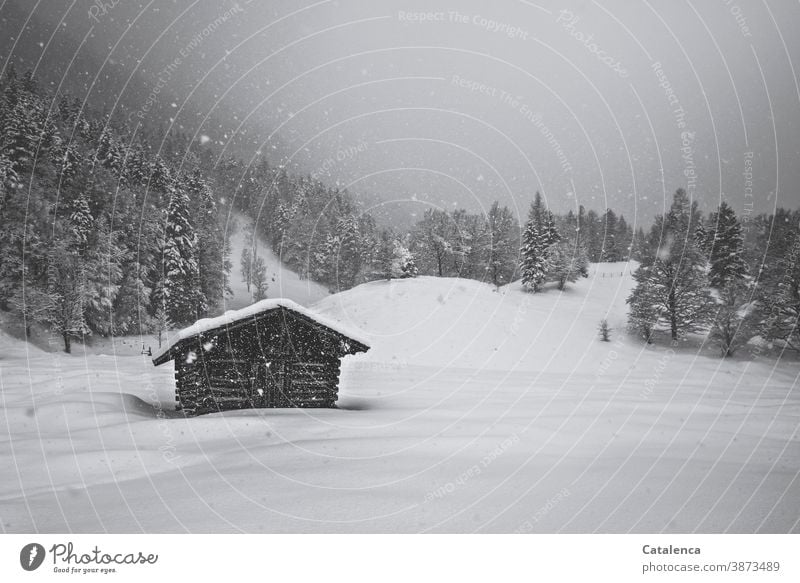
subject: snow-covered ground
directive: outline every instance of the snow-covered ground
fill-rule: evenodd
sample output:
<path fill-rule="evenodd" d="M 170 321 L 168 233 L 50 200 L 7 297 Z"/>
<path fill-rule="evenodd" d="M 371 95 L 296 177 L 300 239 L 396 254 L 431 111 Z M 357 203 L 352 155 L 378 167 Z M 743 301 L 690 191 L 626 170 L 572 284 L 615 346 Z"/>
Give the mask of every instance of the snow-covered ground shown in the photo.
<path fill-rule="evenodd" d="M 344 360 L 339 410 L 250 410 L 183 419 L 173 412 L 172 366 L 154 368 L 147 357 L 93 354 L 57 355 L 0 335 L 0 462 L 5 469 L 0 486 L 0 513 L 3 531 L 156 532 L 292 531 L 311 532 L 431 531 L 570 532 L 717 532 L 800 532 L 799 361 L 743 353 L 739 359 L 720 360 L 713 349 L 690 343 L 647 347 L 622 332 L 630 280 L 621 264 L 592 266 L 592 276 L 561 293 L 553 289 L 532 297 L 513 284 L 496 292 L 490 285 L 460 279 L 434 278 L 372 283 L 324 299 L 312 308 L 369 338 L 372 350 Z M 595 327 L 604 316 L 613 328 L 611 344 L 600 342 Z"/>

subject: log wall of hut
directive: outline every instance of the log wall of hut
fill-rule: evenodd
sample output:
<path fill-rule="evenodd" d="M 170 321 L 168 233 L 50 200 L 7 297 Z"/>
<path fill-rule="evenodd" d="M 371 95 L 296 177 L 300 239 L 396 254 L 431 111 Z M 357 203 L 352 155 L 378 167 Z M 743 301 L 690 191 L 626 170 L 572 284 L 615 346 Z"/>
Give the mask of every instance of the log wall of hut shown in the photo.
<path fill-rule="evenodd" d="M 203 333 L 182 343 L 174 353 L 177 407 L 191 415 L 232 409 L 273 407 L 333 407 L 337 399 L 341 357 L 352 352 L 346 339 L 291 312 L 281 309 L 266 313 L 257 319 L 240 323 L 226 329 Z"/>

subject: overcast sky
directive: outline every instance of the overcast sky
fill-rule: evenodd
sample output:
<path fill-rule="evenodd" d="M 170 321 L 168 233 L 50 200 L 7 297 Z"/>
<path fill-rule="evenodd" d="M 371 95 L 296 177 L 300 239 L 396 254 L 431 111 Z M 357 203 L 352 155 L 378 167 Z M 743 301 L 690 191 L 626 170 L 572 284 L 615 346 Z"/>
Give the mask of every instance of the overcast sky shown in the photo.
<path fill-rule="evenodd" d="M 16 13 L 32 16 L 25 31 L 10 17 L 12 5 L 3 6 L 2 62 L 22 58 L 39 63 L 39 74 L 81 79 L 88 93 L 102 93 L 110 108 L 119 96 L 133 122 L 141 118 L 175 124 L 247 159 L 263 151 L 271 160 L 358 192 L 374 192 L 384 199 L 419 201 L 409 207 L 419 212 L 428 205 L 482 209 L 496 199 L 524 214 L 535 191 L 541 191 L 551 208 L 563 212 L 580 204 L 599 210 L 609 206 L 646 224 L 667 205 L 675 188 L 686 187 L 708 211 L 724 197 L 740 215 L 800 206 L 800 39 L 794 32 L 800 23 L 800 3 L 711 0 L 706 2 L 530 2 L 521 0 L 412 2 L 399 0 L 345 1 L 105 1 L 14 1 Z M 85 79 L 100 79 L 93 87 Z"/>

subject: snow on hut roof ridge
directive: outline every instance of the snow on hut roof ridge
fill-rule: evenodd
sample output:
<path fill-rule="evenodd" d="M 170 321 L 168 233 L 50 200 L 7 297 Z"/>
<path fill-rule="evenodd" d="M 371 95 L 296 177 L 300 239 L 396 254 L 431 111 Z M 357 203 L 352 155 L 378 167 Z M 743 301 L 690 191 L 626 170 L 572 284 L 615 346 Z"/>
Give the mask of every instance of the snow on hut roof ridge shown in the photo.
<path fill-rule="evenodd" d="M 322 325 L 351 339 L 366 345 L 369 343 L 364 337 L 335 321 L 320 315 L 288 299 L 282 298 L 271 298 L 262 300 L 238 310 L 229 310 L 219 316 L 201 319 L 172 335 L 165 346 L 152 357 L 156 360 L 165 354 L 178 343 L 188 338 L 247 319 L 266 311 L 282 307 L 305 316 Z"/>

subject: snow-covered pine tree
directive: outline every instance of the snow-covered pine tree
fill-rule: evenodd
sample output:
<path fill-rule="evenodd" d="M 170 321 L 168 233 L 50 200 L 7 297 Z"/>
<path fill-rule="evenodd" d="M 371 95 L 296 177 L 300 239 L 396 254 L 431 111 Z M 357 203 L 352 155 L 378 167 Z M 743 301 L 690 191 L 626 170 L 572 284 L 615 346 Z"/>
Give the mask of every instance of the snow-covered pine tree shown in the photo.
<path fill-rule="evenodd" d="M 393 276 L 397 278 L 410 278 L 417 277 L 418 271 L 413 255 L 407 247 L 399 240 L 394 240 L 393 245 L 393 256 L 391 266 Z"/>
<path fill-rule="evenodd" d="M 100 137 L 93 157 L 95 161 L 104 167 L 110 170 L 118 177 L 122 176 L 125 164 L 125 150 L 117 141 L 110 128 L 107 125 Z"/>
<path fill-rule="evenodd" d="M 353 215 L 349 214 L 340 218 L 336 226 L 336 232 L 339 239 L 339 245 L 337 261 L 337 279 L 336 284 L 339 289 L 348 289 L 354 286 L 361 271 L 363 263 L 362 239 L 357 218 Z"/>
<path fill-rule="evenodd" d="M 151 306 L 151 290 L 145 281 L 145 271 L 139 263 L 134 261 L 128 261 L 123 270 L 123 277 L 114 304 L 114 333 L 122 335 L 146 333 L 152 326 L 152 318 L 149 311 Z"/>
<path fill-rule="evenodd" d="M 140 144 L 131 144 L 127 149 L 125 155 L 125 161 L 123 179 L 126 184 L 132 186 L 143 186 L 147 185 L 150 173 L 150 167 L 144 151 Z"/>
<path fill-rule="evenodd" d="M 73 246 L 80 253 L 85 253 L 89 243 L 89 236 L 93 233 L 94 221 L 85 192 L 81 191 L 77 198 L 73 200 L 71 205 L 70 222 L 72 236 Z"/>
<path fill-rule="evenodd" d="M 633 245 L 633 230 L 627 223 L 623 215 L 620 215 L 617 221 L 617 230 L 615 238 L 618 254 L 618 261 L 627 261 L 630 257 Z"/>
<path fill-rule="evenodd" d="M 632 239 L 631 256 L 634 260 L 641 262 L 646 253 L 647 245 L 647 239 L 641 226 L 636 231 Z"/>
<path fill-rule="evenodd" d="M 696 224 L 695 214 L 696 208 L 690 204 L 684 190 L 680 189 L 675 193 L 669 213 L 665 216 L 658 216 L 652 230 L 655 236 L 664 236 L 663 243 L 654 255 L 646 256 L 634 275 L 637 284 L 627 301 L 631 306 L 629 318 L 633 327 L 642 329 L 641 322 L 659 314 L 669 327 L 671 338 L 675 340 L 687 333 L 704 331 L 711 322 L 713 314 L 713 302 L 708 291 L 704 257 L 698 248 L 692 233 Z"/>
<path fill-rule="evenodd" d="M 696 231 L 696 236 L 701 248 L 707 255 L 709 262 L 709 282 L 712 287 L 720 289 L 730 282 L 742 279 L 747 272 L 747 265 L 744 259 L 744 243 L 741 226 L 734 211 L 727 203 L 722 201 L 716 212 L 712 213 L 704 225 L 700 223 Z"/>
<path fill-rule="evenodd" d="M 18 87 L 11 96 L 7 90 L 6 97 L 9 106 L 5 112 L 2 120 L 3 128 L 0 144 L 3 153 L 13 164 L 14 169 L 18 172 L 28 171 L 36 155 L 40 144 L 41 130 L 37 122 L 39 116 L 39 108 L 36 97 Z"/>
<path fill-rule="evenodd" d="M 543 238 L 541 243 L 548 248 L 558 243 L 562 239 L 556 228 L 555 221 L 552 211 L 547 210 L 544 214 L 542 223 L 540 226 L 540 234 Z"/>
<path fill-rule="evenodd" d="M 92 330 L 105 336 L 114 332 L 114 308 L 123 278 L 122 266 L 126 254 L 119 241 L 119 233 L 111 229 L 106 218 L 102 217 L 98 222 L 95 235 L 95 243 L 87 251 L 83 265 L 85 280 L 84 284 L 86 296 L 84 312 L 87 324 Z"/>
<path fill-rule="evenodd" d="M 520 264 L 521 282 L 523 287 L 528 290 L 535 293 L 539 290 L 545 279 L 547 273 L 548 265 L 546 253 L 542 248 L 540 235 L 535 220 L 529 219 L 522 236 L 522 245 L 520 251 Z"/>
<path fill-rule="evenodd" d="M 166 163 L 160 156 L 156 155 L 149 163 L 147 170 L 147 183 L 150 189 L 164 193 L 171 198 L 171 193 L 174 188 L 172 173 L 169 167 Z"/>
<path fill-rule="evenodd" d="M 541 195 L 537 192 L 528 214 L 528 219 L 522 237 L 520 252 L 520 271 L 523 288 L 535 293 L 540 290 L 551 268 L 550 256 L 552 247 L 562 239 L 555 226 L 555 220 L 552 214 L 544 205 Z"/>
<path fill-rule="evenodd" d="M 541 243 L 544 247 L 548 247 L 558 242 L 561 238 L 556 227 L 555 219 L 552 213 L 546 206 L 540 193 L 537 191 L 528 213 L 528 220 L 535 222 L 539 235 L 541 239 Z"/>
<path fill-rule="evenodd" d="M 580 223 L 581 237 L 586 246 L 590 262 L 599 262 L 602 260 L 603 238 L 603 226 L 601 220 L 596 211 L 592 209 L 587 212 Z"/>
<path fill-rule="evenodd" d="M 211 186 L 202 176 L 199 170 L 194 170 L 185 180 L 185 186 L 190 197 L 194 201 L 195 217 L 194 226 L 197 237 L 197 259 L 200 289 L 206 301 L 207 310 L 213 309 L 220 304 L 225 293 L 230 291 L 227 283 L 231 267 L 231 263 L 228 257 L 226 235 L 220 227 L 217 206 Z M 251 237 L 252 242 L 255 237 L 254 232 Z"/>
<path fill-rule="evenodd" d="M 766 256 L 758 280 L 758 288 L 760 327 L 760 334 L 770 341 L 776 341 L 783 348 L 800 352 L 800 211 L 792 211 L 778 208 L 774 216 L 762 224 L 763 231 L 760 235 L 762 246 L 766 246 Z"/>
<path fill-rule="evenodd" d="M 744 243 L 741 226 L 732 208 L 723 201 L 716 212 L 712 213 L 706 223 L 699 222 L 694 234 L 701 249 L 709 259 L 709 284 L 714 290 L 714 297 L 717 308 L 710 334 L 711 339 L 719 345 L 723 357 L 732 356 L 739 343 L 747 341 L 753 333 L 750 318 L 751 313 L 750 304 L 753 299 L 753 289 L 746 280 L 747 265 L 744 259 Z"/>
<path fill-rule="evenodd" d="M 17 187 L 19 181 L 19 177 L 13 167 L 13 162 L 4 154 L 0 153 L 0 195 L 3 195 L 7 191 Z M 4 197 L 0 196 L 0 211 L 2 211 L 2 206 Z"/>
<path fill-rule="evenodd" d="M 206 299 L 201 292 L 197 259 L 197 237 L 189 217 L 189 198 L 184 190 L 175 186 L 170 186 L 170 197 L 167 211 L 163 257 L 165 310 L 171 323 L 178 325 L 190 323 L 207 311 Z"/>
<path fill-rule="evenodd" d="M 603 233 L 603 242 L 601 260 L 605 262 L 615 262 L 620 261 L 620 253 L 617 239 L 618 235 L 618 220 L 616 215 L 612 209 L 608 208 L 603 217 L 604 226 Z"/>

